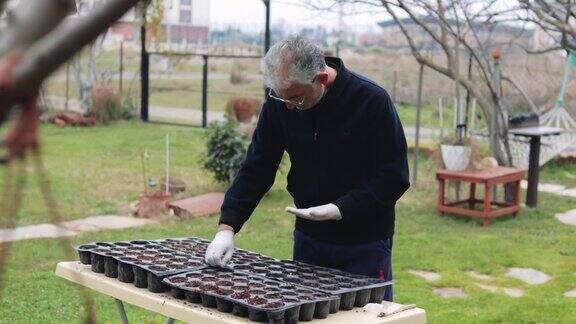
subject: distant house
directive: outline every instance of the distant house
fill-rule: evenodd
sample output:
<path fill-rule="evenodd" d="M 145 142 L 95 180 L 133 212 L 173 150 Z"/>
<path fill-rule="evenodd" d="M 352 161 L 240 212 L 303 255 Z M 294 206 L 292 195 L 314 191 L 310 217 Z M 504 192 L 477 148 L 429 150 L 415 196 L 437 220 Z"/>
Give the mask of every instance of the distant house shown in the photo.
<path fill-rule="evenodd" d="M 163 43 L 168 44 L 191 44 L 206 43 L 209 35 L 210 15 L 210 9 L 209 0 L 164 0 L 162 27 L 164 36 Z M 111 36 L 126 41 L 134 40 L 138 39 L 140 24 L 139 17 L 135 17 L 135 12 L 132 10 L 111 27 L 110 32 Z M 101 0 L 89 0 L 85 8 L 79 8 L 80 13 L 91 10 L 94 5 Z"/>
<path fill-rule="evenodd" d="M 488 40 L 493 44 L 497 44 L 507 45 L 512 43 L 526 47 L 532 47 L 532 36 L 534 31 L 531 29 L 502 24 L 491 27 L 478 23 L 474 27 L 479 39 L 483 43 Z M 382 42 L 385 47 L 392 48 L 408 48 L 408 43 L 398 24 L 393 20 L 389 20 L 378 23 L 382 30 Z M 418 25 L 409 18 L 401 19 L 401 22 L 406 28 L 417 46 L 421 48 L 430 50 L 439 49 L 439 47 L 433 39 Z M 422 21 L 433 31 L 440 33 L 440 27 L 435 19 L 431 17 L 421 17 Z M 467 40 L 472 44 L 476 43 L 473 33 L 468 33 Z M 456 24 L 454 20 L 447 22 L 455 26 Z"/>
<path fill-rule="evenodd" d="M 162 25 L 164 37 L 163 42 L 169 44 L 191 44 L 206 43 L 209 35 L 210 15 L 210 0 L 163 0 L 163 16 Z M 139 39 L 140 23 L 140 17 L 136 17 L 134 10 L 131 10 L 109 29 L 107 37 L 109 42 L 122 41 L 133 41 Z M 78 13 L 71 16 L 71 19 L 88 13 L 103 0 L 76 0 Z M 13 8 L 18 4 L 20 0 L 9 0 L 6 8 Z M 0 25 L 4 22 L 0 20 Z"/>

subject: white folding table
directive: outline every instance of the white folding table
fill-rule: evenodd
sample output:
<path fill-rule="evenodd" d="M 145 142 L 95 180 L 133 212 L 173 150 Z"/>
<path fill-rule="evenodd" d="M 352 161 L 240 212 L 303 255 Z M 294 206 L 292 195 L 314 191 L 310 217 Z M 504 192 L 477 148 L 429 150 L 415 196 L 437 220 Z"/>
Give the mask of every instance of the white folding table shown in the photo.
<path fill-rule="evenodd" d="M 153 293 L 145 289 L 135 287 L 133 284 L 125 283 L 113 278 L 109 278 L 102 274 L 92 272 L 89 265 L 84 265 L 76 261 L 58 263 L 55 271 L 56 275 L 113 298 L 115 298 L 122 323 L 128 323 L 123 304 L 125 302 L 168 317 L 167 324 L 178 320 L 188 323 L 200 323 L 204 324 L 217 323 L 253 323 L 246 318 L 242 318 L 197 304 L 190 303 L 185 300 L 180 300 L 173 297 L 168 293 Z M 355 308 L 350 311 L 340 311 L 334 314 L 330 314 L 327 319 L 320 320 L 316 319 L 308 323 L 347 323 L 391 324 L 420 324 L 426 322 L 426 314 L 423 309 L 415 308 L 407 310 L 385 317 L 378 317 L 378 313 L 366 312 L 361 308 Z"/>

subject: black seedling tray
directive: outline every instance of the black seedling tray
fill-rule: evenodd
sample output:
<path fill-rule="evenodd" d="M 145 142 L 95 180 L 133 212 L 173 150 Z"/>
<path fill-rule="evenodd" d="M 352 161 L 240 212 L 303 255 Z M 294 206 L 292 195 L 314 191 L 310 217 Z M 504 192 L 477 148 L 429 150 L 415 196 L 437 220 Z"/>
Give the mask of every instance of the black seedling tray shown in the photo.
<path fill-rule="evenodd" d="M 92 272 L 103 273 L 108 277 L 115 278 L 123 282 L 131 283 L 140 288 L 147 288 L 152 292 L 163 292 L 169 288 L 162 283 L 163 278 L 170 275 L 206 267 L 203 258 L 166 248 L 165 246 L 148 241 L 139 240 L 126 242 L 98 242 L 76 246 L 82 264 L 91 264 Z"/>
<path fill-rule="evenodd" d="M 93 271 L 117 278 L 121 281 L 134 283 L 138 287 L 147 288 L 153 292 L 162 292 L 169 288 L 162 280 L 168 276 L 206 268 L 206 271 L 216 271 L 204 265 L 204 255 L 209 241 L 193 237 L 171 238 L 147 241 L 143 240 L 111 243 L 103 242 L 92 243 L 76 247 L 82 263 L 91 265 Z M 382 303 L 385 290 L 392 282 L 351 274 L 343 271 L 287 260 L 282 261 L 256 253 L 236 248 L 230 264 L 234 272 L 280 282 L 281 289 L 313 289 L 319 293 L 326 293 L 338 297 L 331 300 L 329 310 L 330 314 L 340 310 L 349 310 L 355 307 L 362 307 L 369 302 Z M 180 294 L 180 299 L 185 297 L 185 290 L 175 290 L 174 294 Z"/>
<path fill-rule="evenodd" d="M 162 281 L 173 288 L 171 290 L 174 297 L 182 299 L 186 298 L 191 303 L 202 303 L 204 307 L 216 308 L 220 311 L 248 318 L 253 321 L 275 323 L 295 323 L 299 321 L 309 321 L 315 318 L 326 318 L 330 312 L 330 305 L 337 302 L 338 297 L 330 294 L 288 284 L 243 272 L 217 268 L 205 268 L 168 277 Z"/>
<path fill-rule="evenodd" d="M 244 266 L 256 263 L 278 262 L 279 260 L 263 255 L 249 251 L 244 250 L 240 249 L 236 249 L 229 264 L 233 267 L 240 266 Z"/>
<path fill-rule="evenodd" d="M 386 286 L 392 285 L 392 282 L 364 276 L 351 274 L 346 272 L 293 261 L 284 260 L 282 261 L 267 261 L 238 265 L 234 265 L 235 270 L 249 273 L 290 284 L 306 287 L 313 287 L 313 289 L 340 296 L 339 310 L 349 310 L 355 307 L 362 307 L 369 303 L 381 303 L 384 297 Z"/>
<path fill-rule="evenodd" d="M 206 249 L 210 243 L 210 241 L 204 239 L 193 237 L 186 237 L 182 238 L 170 238 L 154 240 L 150 242 L 164 246 L 166 248 L 187 253 L 203 258 L 205 253 Z"/>
<path fill-rule="evenodd" d="M 185 238 L 170 238 L 150 241 L 155 244 L 159 244 L 168 248 L 192 254 L 198 257 L 203 258 L 210 241 L 204 239 L 192 237 Z M 237 248 L 236 248 L 230 263 L 232 266 L 237 265 L 244 265 L 256 262 L 279 261 L 279 260 L 253 252 Z"/>

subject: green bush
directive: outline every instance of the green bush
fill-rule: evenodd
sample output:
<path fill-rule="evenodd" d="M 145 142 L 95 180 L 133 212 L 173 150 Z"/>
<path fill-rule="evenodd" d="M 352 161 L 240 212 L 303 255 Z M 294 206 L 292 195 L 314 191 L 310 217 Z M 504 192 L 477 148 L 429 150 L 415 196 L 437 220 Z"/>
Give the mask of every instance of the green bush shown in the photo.
<path fill-rule="evenodd" d="M 227 122 L 222 124 L 216 123 L 211 123 L 207 130 L 207 140 L 204 154 L 201 163 L 202 167 L 212 173 L 214 177 L 218 182 L 225 183 L 230 183 L 238 171 L 247 149 L 247 143 L 243 138 L 236 130 L 233 123 Z"/>

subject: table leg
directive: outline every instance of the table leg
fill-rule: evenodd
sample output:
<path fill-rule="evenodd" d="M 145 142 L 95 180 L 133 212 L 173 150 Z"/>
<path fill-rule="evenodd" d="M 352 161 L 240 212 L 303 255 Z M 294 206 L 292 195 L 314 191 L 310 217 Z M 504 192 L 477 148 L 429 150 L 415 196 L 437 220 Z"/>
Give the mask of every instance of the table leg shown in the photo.
<path fill-rule="evenodd" d="M 483 209 L 483 226 L 489 226 L 490 224 L 490 220 L 489 215 L 491 211 L 492 197 L 492 186 L 488 185 L 488 183 L 486 183 L 485 188 L 484 208 Z"/>
<path fill-rule="evenodd" d="M 126 313 L 124 307 L 123 302 L 120 300 L 119 299 L 115 299 L 121 321 L 122 324 L 129 324 Z"/>
<path fill-rule="evenodd" d="M 445 204 L 445 183 L 444 179 L 438 179 L 438 205 L 439 207 L 443 207 Z M 442 216 L 444 215 L 444 212 L 440 211 L 439 210 L 439 215 Z"/>
<path fill-rule="evenodd" d="M 521 183 L 521 181 L 520 180 L 515 182 L 513 206 L 519 206 L 520 202 Z M 516 217 L 518 212 L 514 212 L 512 217 Z"/>
<path fill-rule="evenodd" d="M 540 147 L 541 141 L 539 136 L 534 136 L 536 137 L 531 137 L 530 142 L 529 165 L 528 174 L 528 181 L 526 201 L 526 205 L 529 207 L 536 207 L 537 203 L 539 172 L 539 165 Z"/>
<path fill-rule="evenodd" d="M 469 209 L 475 209 L 475 194 L 476 184 L 474 183 L 470 183 L 470 187 L 469 204 Z"/>

